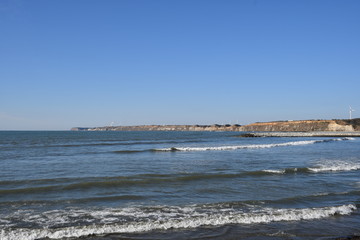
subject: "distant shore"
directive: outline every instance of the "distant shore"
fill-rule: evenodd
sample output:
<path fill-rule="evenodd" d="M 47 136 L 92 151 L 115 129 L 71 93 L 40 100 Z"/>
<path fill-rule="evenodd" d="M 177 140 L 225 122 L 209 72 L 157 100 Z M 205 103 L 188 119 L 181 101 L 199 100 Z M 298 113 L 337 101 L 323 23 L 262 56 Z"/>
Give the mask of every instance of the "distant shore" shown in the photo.
<path fill-rule="evenodd" d="M 240 137 L 360 137 L 360 132 L 328 132 L 320 131 L 318 132 L 255 132 L 245 133 L 241 135 L 238 136 Z"/>
<path fill-rule="evenodd" d="M 259 122 L 246 125 L 232 124 L 226 124 L 218 125 L 220 124 L 206 125 L 149 125 L 127 126 L 114 126 L 92 127 L 75 127 L 70 130 L 75 131 L 218 131 L 259 132 L 263 136 L 272 136 L 276 135 L 289 136 L 309 136 L 309 134 L 312 136 L 360 136 L 360 118 L 353 119 L 345 119 L 323 120 L 298 120 L 294 121 L 292 120 L 265 122 Z M 270 132 L 266 134 L 261 132 Z"/>
<path fill-rule="evenodd" d="M 233 125 L 227 124 L 224 125 L 214 124 L 212 125 L 148 125 L 126 126 L 112 126 L 96 127 L 90 128 L 78 127 L 70 129 L 73 131 L 242 131 L 242 126 L 237 124 Z"/>

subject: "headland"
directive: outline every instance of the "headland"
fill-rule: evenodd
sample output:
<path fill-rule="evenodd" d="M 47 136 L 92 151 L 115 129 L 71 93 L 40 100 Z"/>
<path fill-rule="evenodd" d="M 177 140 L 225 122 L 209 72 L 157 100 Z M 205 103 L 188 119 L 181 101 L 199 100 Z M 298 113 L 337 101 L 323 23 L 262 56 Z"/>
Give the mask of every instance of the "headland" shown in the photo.
<path fill-rule="evenodd" d="M 360 137 L 360 118 L 354 119 L 345 119 L 323 120 L 297 120 L 262 122 L 253 123 L 248 125 L 228 124 L 222 125 L 217 124 L 209 125 L 148 125 L 126 126 L 114 126 L 92 127 L 77 127 L 70 129 L 73 131 L 222 131 L 245 132 L 249 132 L 252 134 L 246 134 L 243 136 L 252 137 L 279 136 L 284 137 L 316 136 L 321 137 L 330 136 L 349 137 L 353 136 Z"/>

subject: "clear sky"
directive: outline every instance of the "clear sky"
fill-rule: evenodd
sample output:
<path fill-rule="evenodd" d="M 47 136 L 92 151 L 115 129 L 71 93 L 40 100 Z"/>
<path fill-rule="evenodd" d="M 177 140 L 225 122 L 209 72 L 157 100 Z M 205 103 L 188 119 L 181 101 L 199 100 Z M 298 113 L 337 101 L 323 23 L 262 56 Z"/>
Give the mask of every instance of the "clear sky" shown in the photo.
<path fill-rule="evenodd" d="M 353 117 L 360 117 L 360 1 L 356 0 L 144 0 L 52 0 L 0 0 L 0 130 L 66 130 L 76 126 L 127 125 L 150 124 L 216 124 L 235 123 L 244 124 L 260 121 L 284 120 L 349 118 L 349 104 L 354 108 Z"/>

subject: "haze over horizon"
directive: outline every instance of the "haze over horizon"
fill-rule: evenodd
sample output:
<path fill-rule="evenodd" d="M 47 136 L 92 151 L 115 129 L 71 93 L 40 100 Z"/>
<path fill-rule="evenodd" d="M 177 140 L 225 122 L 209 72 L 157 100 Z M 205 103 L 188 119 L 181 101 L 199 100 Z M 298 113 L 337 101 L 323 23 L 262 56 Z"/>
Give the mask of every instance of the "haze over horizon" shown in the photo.
<path fill-rule="evenodd" d="M 283 0 L 266 1 L 262 0 L 227 1 L 213 0 L 177 0 L 173 1 L 159 0 L 85 1 L 5 0 L 0 2 L 0 130 L 68 130 L 72 127 L 91 127 L 111 125 L 186 124 L 243 124 L 276 120 L 345 119 L 349 117 L 349 106 L 356 110 L 352 113 L 353 119 L 360 116 L 359 90 L 360 86 L 360 1 L 352 0 L 287 1 Z"/>

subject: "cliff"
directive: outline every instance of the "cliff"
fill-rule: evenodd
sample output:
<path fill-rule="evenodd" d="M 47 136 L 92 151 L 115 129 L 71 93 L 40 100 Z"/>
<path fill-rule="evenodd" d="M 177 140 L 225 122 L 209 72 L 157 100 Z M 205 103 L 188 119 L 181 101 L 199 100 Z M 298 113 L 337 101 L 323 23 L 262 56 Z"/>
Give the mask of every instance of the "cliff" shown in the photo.
<path fill-rule="evenodd" d="M 70 129 L 73 131 L 238 131 L 261 132 L 322 132 L 326 131 L 337 132 L 349 132 L 360 131 L 360 118 L 349 120 L 309 120 L 287 121 L 261 122 L 242 126 L 240 125 L 220 125 L 216 124 L 212 125 L 151 125 L 129 126 L 111 126 L 88 128 L 79 127 Z"/>
<path fill-rule="evenodd" d="M 360 119 L 353 119 L 351 120 L 310 120 L 288 121 L 277 121 L 271 122 L 255 123 L 248 125 L 242 126 L 242 131 L 259 131 L 268 132 L 266 131 L 275 132 L 303 132 L 326 131 L 333 131 L 337 132 L 338 131 L 347 132 L 360 131 Z"/>

